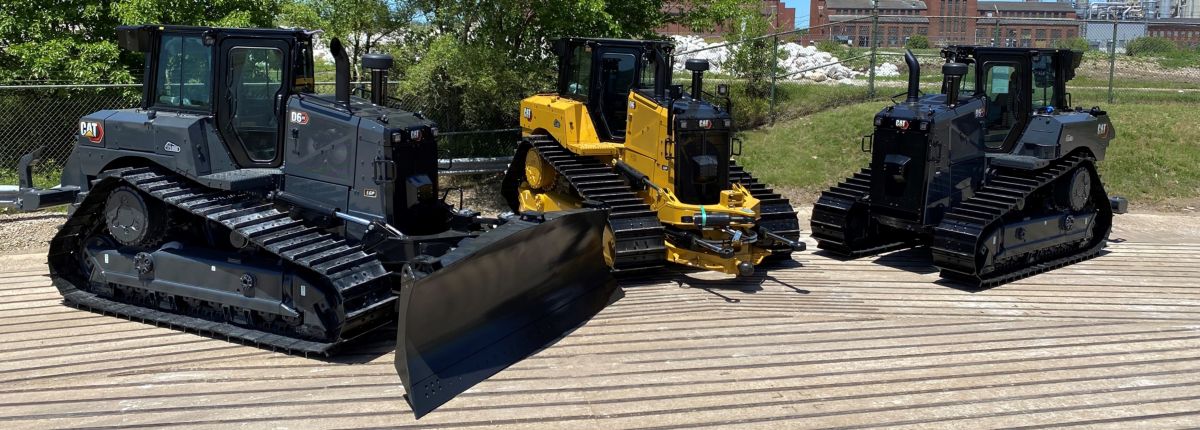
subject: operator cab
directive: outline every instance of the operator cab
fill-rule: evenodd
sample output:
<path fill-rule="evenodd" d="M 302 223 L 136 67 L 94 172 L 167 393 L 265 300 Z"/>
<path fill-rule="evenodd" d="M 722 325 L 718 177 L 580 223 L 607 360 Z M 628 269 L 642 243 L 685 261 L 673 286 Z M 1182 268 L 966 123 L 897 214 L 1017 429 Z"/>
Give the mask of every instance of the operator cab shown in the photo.
<path fill-rule="evenodd" d="M 240 167 L 279 167 L 283 162 L 282 138 L 285 126 L 283 119 L 290 94 L 313 92 L 315 84 L 312 57 L 312 32 L 300 30 L 246 29 L 170 26 L 139 26 L 118 28 L 119 43 L 123 49 L 147 54 L 141 109 L 215 116 L 216 131 Z"/>
<path fill-rule="evenodd" d="M 393 63 L 390 55 L 364 54 L 363 67 L 371 73 L 370 100 L 351 96 L 348 57 L 336 37 L 329 42 L 336 65 L 335 94 L 315 94 L 313 32 L 299 29 L 250 29 L 168 26 L 119 27 L 118 32 L 120 47 L 147 55 L 141 111 L 119 120 L 109 119 L 117 145 L 134 144 L 136 139 L 121 140 L 118 135 L 132 124 L 149 124 L 158 142 L 144 148 L 168 156 L 163 165 L 189 163 L 198 181 L 208 186 L 242 192 L 282 181 L 278 198 L 304 210 L 304 217 L 335 221 L 335 214 L 348 214 L 358 220 L 380 221 L 399 226 L 405 235 L 444 231 L 449 218 L 445 203 L 438 199 L 436 125 L 418 114 L 386 107 L 386 73 Z M 363 222 L 349 225 L 347 235 L 356 239 L 366 231 Z"/>
<path fill-rule="evenodd" d="M 1081 54 L 1067 50 L 1045 49 L 1023 49 L 976 47 L 954 47 L 946 50 L 943 54 L 948 61 L 972 65 L 961 84 L 961 93 L 983 98 L 985 102 L 985 145 L 988 152 L 1007 152 L 1011 151 L 1034 114 L 1069 109 L 1069 95 L 1066 91 L 1066 82 L 1074 77 L 1074 71 L 1081 59 Z"/>
<path fill-rule="evenodd" d="M 666 151 L 669 159 L 675 160 L 677 169 L 672 190 L 681 201 L 690 204 L 714 204 L 720 202 L 720 192 L 728 186 L 729 159 L 732 155 L 732 121 L 728 108 L 728 100 L 723 108 L 703 100 L 703 74 L 709 68 L 706 60 L 692 59 L 686 61 L 685 68 L 692 73 L 692 90 L 684 94 L 682 86 L 672 84 L 672 56 L 674 47 L 670 42 L 614 39 L 565 38 L 556 41 L 555 50 L 559 58 L 558 94 L 585 104 L 600 140 L 605 142 L 626 143 L 626 148 L 642 149 L 648 142 L 627 142 L 626 129 L 631 117 L 630 106 L 635 104 L 630 96 L 634 92 L 660 106 L 669 106 L 668 121 L 668 141 L 675 144 L 658 149 L 667 142 L 652 143 L 657 149 L 646 151 L 648 157 Z"/>
<path fill-rule="evenodd" d="M 585 103 L 602 141 L 624 142 L 628 115 L 628 97 L 632 90 L 650 90 L 652 94 L 662 95 L 670 84 L 671 76 L 671 53 L 674 46 L 664 41 L 649 41 L 609 39 L 564 38 L 555 42 L 555 50 L 559 58 L 558 95 Z"/>

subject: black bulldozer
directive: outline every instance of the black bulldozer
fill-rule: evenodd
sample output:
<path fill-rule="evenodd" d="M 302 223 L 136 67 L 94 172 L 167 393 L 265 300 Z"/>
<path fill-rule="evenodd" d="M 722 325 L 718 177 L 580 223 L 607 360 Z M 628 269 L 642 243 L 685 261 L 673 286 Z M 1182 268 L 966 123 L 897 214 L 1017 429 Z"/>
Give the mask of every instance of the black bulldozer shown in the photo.
<path fill-rule="evenodd" d="M 1069 50 L 957 46 L 944 49 L 942 94 L 921 95 L 919 89 L 920 65 L 910 51 L 905 57 L 910 71 L 906 99 L 882 110 L 874 118 L 874 133 L 861 141 L 863 150 L 871 153 L 870 166 L 821 194 L 814 208 L 811 225 L 818 247 L 842 257 L 856 258 L 915 246 L 928 246 L 941 275 L 976 288 L 991 287 L 1096 256 L 1105 245 L 1114 214 L 1126 211 L 1125 199 L 1108 197 L 1095 166 L 1116 134 L 1105 110 L 1073 108 L 1065 85 L 1074 75 L 1083 55 Z"/>
<path fill-rule="evenodd" d="M 49 269 L 53 283 L 72 306 L 301 354 L 330 354 L 346 343 L 384 325 L 397 325 L 396 366 L 411 406 L 418 417 L 507 366 L 544 347 L 591 317 L 620 294 L 600 252 L 605 212 L 592 209 L 488 218 L 447 203 L 438 182 L 437 124 L 416 113 L 387 107 L 387 71 L 393 60 L 387 55 L 365 54 L 362 66 L 371 72 L 370 99 L 351 96 L 348 57 L 337 38 L 329 43 L 336 65 L 335 94 L 315 94 L 313 51 L 314 32 L 299 30 L 140 26 L 118 29 L 120 47 L 146 55 L 143 96 L 138 108 L 98 111 L 80 119 L 78 140 L 65 166 L 60 187 L 34 189 L 29 172 L 39 153 L 21 159 L 21 185 L 0 193 L 0 200 L 22 211 L 67 204 L 69 217 L 50 244 Z"/>

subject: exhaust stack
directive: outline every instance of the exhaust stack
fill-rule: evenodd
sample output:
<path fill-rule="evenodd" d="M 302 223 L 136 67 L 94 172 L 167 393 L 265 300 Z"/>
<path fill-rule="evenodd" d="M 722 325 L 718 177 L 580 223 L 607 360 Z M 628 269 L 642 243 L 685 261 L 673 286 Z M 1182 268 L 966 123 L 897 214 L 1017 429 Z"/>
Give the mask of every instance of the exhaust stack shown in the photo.
<path fill-rule="evenodd" d="M 907 94 L 906 102 L 911 103 L 916 103 L 919 99 L 920 64 L 916 58 L 910 50 L 906 50 L 905 61 L 909 70 Z"/>
<path fill-rule="evenodd" d="M 692 72 L 692 86 L 691 95 L 693 99 L 700 100 L 702 96 L 703 80 L 703 73 L 709 70 L 710 66 L 708 61 L 704 59 L 688 59 L 685 63 L 685 69 Z"/>
<path fill-rule="evenodd" d="M 350 99 L 350 79 L 349 60 L 345 50 L 342 44 L 338 38 L 333 38 L 330 43 L 330 50 L 335 60 L 335 100 L 340 104 L 349 109 Z"/>
<path fill-rule="evenodd" d="M 388 70 L 393 66 L 393 57 L 387 54 L 370 53 L 363 56 L 362 62 L 362 66 L 366 69 L 370 70 L 371 78 L 371 103 L 380 106 L 385 106 L 387 98 L 387 87 L 388 83 L 387 76 Z"/>

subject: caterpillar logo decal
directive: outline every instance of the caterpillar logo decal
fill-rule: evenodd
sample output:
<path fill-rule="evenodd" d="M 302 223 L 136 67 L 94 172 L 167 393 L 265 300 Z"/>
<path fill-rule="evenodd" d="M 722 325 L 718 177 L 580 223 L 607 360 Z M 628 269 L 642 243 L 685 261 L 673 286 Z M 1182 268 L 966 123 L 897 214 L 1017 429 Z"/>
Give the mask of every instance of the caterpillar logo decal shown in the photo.
<path fill-rule="evenodd" d="M 92 143 L 101 143 L 103 139 L 104 133 L 102 125 L 98 122 L 90 121 L 80 121 L 79 131 L 80 135 L 88 139 Z"/>

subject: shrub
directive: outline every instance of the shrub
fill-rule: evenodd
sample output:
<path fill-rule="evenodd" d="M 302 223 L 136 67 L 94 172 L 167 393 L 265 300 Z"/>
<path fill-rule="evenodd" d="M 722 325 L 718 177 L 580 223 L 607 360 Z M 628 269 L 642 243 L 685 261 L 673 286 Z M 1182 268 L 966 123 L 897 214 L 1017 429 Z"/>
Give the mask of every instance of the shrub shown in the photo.
<path fill-rule="evenodd" d="M 1087 52 L 1091 48 L 1088 42 L 1085 38 L 1079 37 L 1074 37 L 1072 38 L 1062 39 L 1055 41 L 1053 47 L 1057 49 L 1068 49 L 1080 52 Z"/>
<path fill-rule="evenodd" d="M 909 49 L 928 49 L 930 46 L 930 41 L 926 36 L 918 34 L 910 37 L 908 39 L 905 43 L 905 47 Z"/>
<path fill-rule="evenodd" d="M 1149 56 L 1169 54 L 1175 52 L 1177 48 L 1176 44 L 1172 41 L 1166 38 L 1146 36 L 1136 38 L 1126 43 L 1125 48 L 1127 55 L 1136 56 Z"/>

